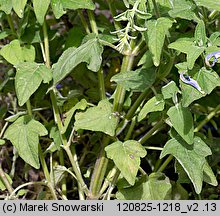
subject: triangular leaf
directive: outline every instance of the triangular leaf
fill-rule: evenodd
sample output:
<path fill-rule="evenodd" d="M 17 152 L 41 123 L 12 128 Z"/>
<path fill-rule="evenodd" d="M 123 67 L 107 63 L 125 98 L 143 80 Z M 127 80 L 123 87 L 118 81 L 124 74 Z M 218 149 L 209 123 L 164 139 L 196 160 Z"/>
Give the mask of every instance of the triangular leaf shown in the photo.
<path fill-rule="evenodd" d="M 216 186 L 218 185 L 218 181 L 217 181 L 216 177 L 213 172 L 207 161 L 206 161 L 204 165 L 204 169 L 203 171 L 204 177 L 204 181 L 207 183 L 211 185 Z"/>
<path fill-rule="evenodd" d="M 159 173 L 153 173 L 151 174 L 150 174 L 148 179 L 142 180 L 138 182 L 132 187 L 119 189 L 119 190 L 116 195 L 117 199 L 122 200 L 162 200 L 171 199 L 171 191 L 172 187 L 169 178 L 164 175 L 165 174 Z"/>
<path fill-rule="evenodd" d="M 83 99 L 80 101 L 66 113 L 64 115 L 65 119 L 63 128 L 62 128 L 61 132 L 63 135 L 66 131 L 72 118 L 72 117 L 76 110 L 85 110 L 87 106 L 87 101 L 84 99 Z"/>
<path fill-rule="evenodd" d="M 148 30 L 147 30 L 145 34 L 146 42 L 148 39 L 148 45 L 150 50 L 153 55 L 153 61 L 155 66 L 158 66 L 160 63 L 160 59 L 165 37 L 168 33 L 168 29 L 172 27 L 173 21 L 172 21 L 168 18 L 162 17 L 155 20 L 149 20 L 147 23 Z"/>
<path fill-rule="evenodd" d="M 26 162 L 32 166 L 37 169 L 40 167 L 38 152 L 39 136 L 44 136 L 48 133 L 45 127 L 39 122 L 26 115 L 19 118 L 11 125 L 9 126 L 4 135 L 4 139 L 5 138 L 11 141 L 11 143 L 15 146 L 18 151 L 19 156 Z"/>
<path fill-rule="evenodd" d="M 162 87 L 161 91 L 163 95 L 163 98 L 166 99 L 172 98 L 179 90 L 174 81 L 172 81 L 170 82 L 164 86 Z"/>
<path fill-rule="evenodd" d="M 203 20 L 200 20 L 197 25 L 195 29 L 195 39 L 199 47 L 200 46 L 205 46 L 207 42 L 206 31 L 206 29 L 205 24 Z"/>
<path fill-rule="evenodd" d="M 50 0 L 33 0 L 33 6 L 36 17 L 39 23 L 42 25 L 44 21 L 45 16 L 49 6 L 50 2 Z"/>
<path fill-rule="evenodd" d="M 184 107 L 180 104 L 177 104 L 169 109 L 167 112 L 167 114 L 170 118 L 171 123 L 174 128 L 183 139 L 189 144 L 193 144 L 193 139 L 194 135 L 193 130 L 194 130 L 193 121 L 192 115 L 188 108 Z"/>
<path fill-rule="evenodd" d="M 163 96 L 160 94 L 157 95 L 153 97 L 154 98 L 149 99 L 141 110 L 138 116 L 138 121 L 140 121 L 146 117 L 148 113 L 152 112 L 161 111 L 164 109 L 165 101 L 163 100 Z"/>
<path fill-rule="evenodd" d="M 194 67 L 195 62 L 200 55 L 202 54 L 205 49 L 206 48 L 196 46 L 193 41 L 188 38 L 181 38 L 170 44 L 169 45 L 168 47 L 172 49 L 174 49 L 186 54 L 187 56 L 187 60 L 188 68 L 191 69 Z"/>
<path fill-rule="evenodd" d="M 20 46 L 20 44 L 19 40 L 16 39 L 12 41 L 11 40 L 10 44 L 5 45 L 1 50 L 0 53 L 7 61 L 13 65 L 16 65 L 25 61 L 32 62 L 35 60 L 35 49 L 33 46 L 29 45 L 29 46 L 27 45 L 23 47 Z"/>
<path fill-rule="evenodd" d="M 124 178 L 132 185 L 134 185 L 136 176 L 140 165 L 140 157 L 145 157 L 147 153 L 144 147 L 138 142 L 134 140 L 128 140 L 123 143 L 119 141 L 113 143 L 105 148 L 105 149 L 107 153 L 107 157 L 113 160 L 118 169 L 120 170 Z"/>
<path fill-rule="evenodd" d="M 12 0 L 12 3 L 14 11 L 15 11 L 20 18 L 22 18 L 24 13 L 24 9 L 27 2 L 27 0 Z"/>
<path fill-rule="evenodd" d="M 115 75 L 111 78 L 111 82 L 114 81 L 122 86 L 127 90 L 132 90 L 139 91 L 143 92 L 144 91 L 152 85 L 156 78 L 156 76 L 155 71 L 150 70 L 143 67 L 143 68 L 135 70 L 136 71 L 128 71 L 119 73 Z"/>
<path fill-rule="evenodd" d="M 58 19 L 65 13 L 65 12 L 63 8 L 62 0 L 51 0 L 51 6 L 54 14 L 57 20 Z"/>
<path fill-rule="evenodd" d="M 98 106 L 87 109 L 86 112 L 82 113 L 77 113 L 75 116 L 75 122 L 74 126 L 75 130 L 82 129 L 94 131 L 99 131 L 107 134 L 111 136 L 114 136 L 116 127 L 117 125 L 117 118 L 112 111 L 112 104 L 107 100 L 103 100 L 99 102 Z"/>
<path fill-rule="evenodd" d="M 87 64 L 88 69 L 92 70 L 92 71 L 96 72 L 99 70 L 102 60 L 102 56 L 103 48 L 98 41 L 98 40 L 99 39 L 96 38 L 88 40 L 88 41 L 77 48 L 69 48 L 64 52 L 55 65 L 53 65 L 53 70 L 54 68 L 53 74 L 54 84 L 58 83 L 60 81 L 70 73 L 76 66 L 82 62 L 86 62 L 88 65 Z"/>
<path fill-rule="evenodd" d="M 10 13 L 12 9 L 12 0 L 0 0 L 0 11 L 4 11 L 6 14 L 10 14 Z"/>
<path fill-rule="evenodd" d="M 16 92 L 18 99 L 19 105 L 22 106 L 38 88 L 43 80 L 45 81 L 43 82 L 49 82 L 52 78 L 52 74 L 51 70 L 47 68 L 44 64 L 40 64 L 27 62 L 23 62 L 25 63 L 22 63 L 17 66 L 17 70 L 15 78 L 15 86 Z"/>
<path fill-rule="evenodd" d="M 60 135 L 60 133 L 57 127 L 55 127 L 55 126 L 51 128 L 49 137 L 52 138 L 57 150 L 60 150 L 60 146 L 62 145 L 62 141 Z"/>
<path fill-rule="evenodd" d="M 202 188 L 203 176 L 204 165 L 206 161 L 205 157 L 212 154 L 210 149 L 203 141 L 200 137 L 195 137 L 194 140 L 193 145 L 188 145 L 182 138 L 177 135 L 173 138 L 168 141 L 165 145 L 161 153 L 160 158 L 162 158 L 168 154 L 172 154 L 178 161 L 181 164 L 185 171 L 188 175 L 194 186 L 197 193 L 200 193 Z"/>
<path fill-rule="evenodd" d="M 197 6 L 190 1 L 186 0 L 176 0 L 172 2 L 172 10 L 169 11 L 169 15 L 174 18 L 180 18 L 190 20 L 198 20 L 197 16 L 195 14 L 194 10 L 196 7 Z"/>

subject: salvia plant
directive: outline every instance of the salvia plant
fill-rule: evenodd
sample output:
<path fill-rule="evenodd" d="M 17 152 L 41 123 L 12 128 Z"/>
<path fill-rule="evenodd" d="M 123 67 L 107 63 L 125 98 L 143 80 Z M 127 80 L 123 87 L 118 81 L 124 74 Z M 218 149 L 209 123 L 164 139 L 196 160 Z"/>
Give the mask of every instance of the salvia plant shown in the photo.
<path fill-rule="evenodd" d="M 220 125 L 219 120 L 220 106 L 219 77 L 220 37 L 220 2 L 210 0 L 54 0 L 0 0 L 0 37 L 1 41 L 0 58 L 0 199 L 100 199 L 104 200 L 117 199 L 133 200 L 174 199 L 219 199 Z"/>

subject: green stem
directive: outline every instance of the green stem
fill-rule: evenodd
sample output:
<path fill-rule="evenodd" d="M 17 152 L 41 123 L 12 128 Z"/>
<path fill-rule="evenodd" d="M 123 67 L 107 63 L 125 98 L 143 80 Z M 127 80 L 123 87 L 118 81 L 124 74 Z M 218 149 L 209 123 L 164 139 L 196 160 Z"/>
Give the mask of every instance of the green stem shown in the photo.
<path fill-rule="evenodd" d="M 84 27 L 87 34 L 90 34 L 91 33 L 88 25 L 82 13 L 82 11 L 78 11 L 78 13 L 80 17 L 80 19 Z"/>
<path fill-rule="evenodd" d="M 136 124 L 136 117 L 134 117 L 131 122 L 130 126 L 124 140 L 127 141 L 125 140 L 129 140 L 133 132 L 134 128 Z"/>
<path fill-rule="evenodd" d="M 88 189 L 84 181 L 81 173 L 79 167 L 78 169 L 77 157 L 75 153 L 75 151 L 73 155 L 70 149 L 70 143 L 68 143 L 65 135 L 61 133 L 63 125 L 61 120 L 59 110 L 58 108 L 55 94 L 54 89 L 50 91 L 50 96 L 52 104 L 55 121 L 57 123 L 58 129 L 60 133 L 61 140 L 63 144 L 63 148 L 64 148 L 68 156 L 78 181 L 79 189 L 80 194 L 81 188 L 82 188 L 85 193 L 88 194 Z M 47 30 L 46 21 L 44 21 L 43 28 L 44 42 L 45 54 L 46 58 L 46 62 L 45 63 L 48 68 L 50 68 L 50 60 L 49 43 Z"/>
<path fill-rule="evenodd" d="M 152 0 L 152 1 L 154 8 L 156 16 L 158 19 L 160 16 L 160 14 L 158 6 L 156 1 L 154 0 Z"/>
<path fill-rule="evenodd" d="M 110 9 L 112 16 L 113 17 L 114 17 L 118 14 L 117 13 L 114 2 L 116 1 L 114 0 L 108 0 L 109 9 Z M 116 30 L 118 30 L 122 29 L 122 27 L 120 23 L 121 22 L 118 22 L 114 20 L 114 26 Z"/>
<path fill-rule="evenodd" d="M 138 141 L 142 144 L 145 143 L 154 133 L 160 130 L 163 126 L 163 119 L 161 120 L 154 125 L 153 128 L 152 128 Z"/>
<path fill-rule="evenodd" d="M 150 91 L 150 89 L 146 89 L 145 91 L 141 93 L 137 99 L 136 99 L 134 103 L 129 110 L 125 118 L 128 120 L 131 120 L 133 117 L 136 111 L 145 98 L 149 95 Z"/>
<path fill-rule="evenodd" d="M 49 42 L 47 30 L 46 19 L 43 24 L 43 28 L 44 42 L 44 48 L 46 61 L 45 63 L 48 68 L 50 68 L 50 55 L 49 46 Z"/>
<path fill-rule="evenodd" d="M 172 161 L 173 157 L 174 156 L 170 155 L 169 156 L 165 161 L 160 167 L 157 171 L 158 172 L 163 172 L 163 171 L 171 161 Z"/>
<path fill-rule="evenodd" d="M 13 34 L 16 35 L 16 33 L 12 19 L 11 15 L 9 13 L 7 16 L 7 20 L 10 28 Z"/>
<path fill-rule="evenodd" d="M 62 195 L 65 199 L 67 194 L 67 189 L 66 180 L 64 177 L 61 182 Z M 63 151 L 61 148 L 59 154 L 59 159 L 61 166 L 64 166 L 64 158 Z"/>
<path fill-rule="evenodd" d="M 98 30 L 95 19 L 93 12 L 91 10 L 87 10 L 88 15 L 91 27 L 93 34 L 94 32 L 97 36 L 98 34 Z"/>
<path fill-rule="evenodd" d="M 102 69 L 99 69 L 98 74 L 99 87 L 100 99 L 102 100 L 106 98 L 105 89 L 105 85 L 103 71 Z"/>
<path fill-rule="evenodd" d="M 57 200 L 56 192 L 55 191 L 53 185 L 51 181 L 50 174 L 48 170 L 47 165 L 45 161 L 45 159 L 42 151 L 41 148 L 40 143 L 39 146 L 39 156 L 43 170 L 45 177 L 47 181 L 47 184 L 50 189 L 53 199 Z"/>
<path fill-rule="evenodd" d="M 76 154 L 72 154 L 71 150 L 70 150 L 69 146 L 65 145 L 64 144 L 64 148 L 68 156 L 72 166 L 75 174 L 77 178 L 78 182 L 80 185 L 80 186 L 85 193 L 88 194 L 89 192 L 89 191 L 83 179 L 80 171 L 77 165 L 76 160 L 77 160 L 76 156 L 74 156 L 76 157 L 72 156 Z M 75 161 L 74 159 L 75 158 Z"/>
<path fill-rule="evenodd" d="M 9 122 L 5 122 L 5 123 L 0 133 L 0 139 L 3 137 L 4 133 L 8 126 Z"/>
<path fill-rule="evenodd" d="M 105 196 L 103 199 L 108 200 L 110 200 L 111 194 L 114 188 L 120 174 L 120 172 L 118 168 L 114 167 L 113 170 L 114 168 L 114 172 L 115 172 L 111 182 L 110 183 L 109 187 Z"/>
<path fill-rule="evenodd" d="M 1 160 L 0 163 L 0 178 L 3 182 L 9 193 L 10 194 L 12 194 L 14 190 L 11 185 L 3 170 L 1 164 Z"/>
<path fill-rule="evenodd" d="M 164 149 L 160 147 L 149 146 L 145 146 L 145 149 L 152 150 L 162 151 Z"/>
<path fill-rule="evenodd" d="M 194 129 L 194 132 L 197 132 L 206 124 L 213 118 L 220 109 L 220 105 L 219 105 L 211 112 L 210 112 L 208 116 Z"/>
<path fill-rule="evenodd" d="M 212 20 L 218 15 L 219 11 L 218 10 L 214 10 L 209 14 L 208 19 L 211 20 Z"/>
<path fill-rule="evenodd" d="M 121 112 L 123 105 L 125 97 L 126 91 L 122 85 L 118 84 L 115 91 L 115 95 L 113 107 L 113 111 L 116 112 Z M 123 56 L 123 60 L 121 68 L 121 72 L 123 72 L 130 71 L 132 68 L 134 60 L 134 55 Z"/>
<path fill-rule="evenodd" d="M 28 99 L 26 103 L 27 111 L 29 116 L 32 116 L 32 110 L 30 100 Z"/>
<path fill-rule="evenodd" d="M 24 187 L 31 185 L 41 185 L 46 186 L 50 189 L 51 189 L 47 183 L 41 182 L 29 182 L 25 183 L 17 187 L 13 192 L 8 198 L 8 200 L 12 199 L 13 197 L 14 195 L 15 197 L 16 192 L 17 192 Z"/>
<path fill-rule="evenodd" d="M 101 69 L 99 69 L 98 72 L 99 89 L 100 94 L 100 98 L 101 100 L 106 98 L 105 91 L 105 86 L 104 79 L 103 70 Z M 94 15 L 92 11 L 88 10 L 87 12 L 88 14 L 91 27 L 93 34 L 94 32 L 97 36 L 98 34 L 98 29 L 95 19 Z"/>
<path fill-rule="evenodd" d="M 100 194 L 100 189 L 103 182 L 104 177 L 106 170 L 108 162 L 108 160 L 105 155 L 105 151 L 104 148 L 108 145 L 109 141 L 109 137 L 104 136 L 103 141 L 100 153 L 96 161 L 95 167 L 93 172 L 91 181 L 90 186 L 90 193 L 88 197 L 88 199 L 98 199 Z"/>
<path fill-rule="evenodd" d="M 53 187 L 52 188 L 52 184 L 49 172 L 45 160 L 40 144 L 39 143 L 38 153 L 39 151 L 39 156 L 43 170 L 45 177 L 48 183 L 49 187 L 51 187 L 51 189 L 52 195 L 54 199 L 57 199 L 55 191 Z M 26 103 L 27 108 L 28 112 L 28 113 L 32 118 L 32 110 L 30 101 L 29 99 Z"/>

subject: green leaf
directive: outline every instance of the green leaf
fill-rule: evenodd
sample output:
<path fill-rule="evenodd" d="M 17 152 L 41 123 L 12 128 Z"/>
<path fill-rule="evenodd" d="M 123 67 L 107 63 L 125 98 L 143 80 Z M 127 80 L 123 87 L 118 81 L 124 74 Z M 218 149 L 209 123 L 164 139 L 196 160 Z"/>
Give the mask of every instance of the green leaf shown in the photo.
<path fill-rule="evenodd" d="M 18 112 L 17 113 L 10 116 L 4 119 L 6 120 L 4 121 L 13 122 L 19 118 L 21 116 L 27 113 L 24 111 L 20 111 Z"/>
<path fill-rule="evenodd" d="M 1 31 L 0 34 L 0 40 L 1 40 L 7 37 L 12 34 L 11 30 L 7 29 L 4 29 L 4 31 Z"/>
<path fill-rule="evenodd" d="M 94 10 L 95 8 L 95 6 L 92 0 L 61 0 L 62 3 L 64 8 L 71 9 L 85 9 Z"/>
<path fill-rule="evenodd" d="M 0 146 L 5 144 L 5 140 L 1 139 L 0 140 Z"/>
<path fill-rule="evenodd" d="M 173 97 L 179 90 L 174 81 L 173 81 L 169 82 L 169 83 L 162 87 L 161 91 L 164 99 L 168 99 Z"/>
<path fill-rule="evenodd" d="M 15 86 L 16 92 L 18 99 L 19 105 L 22 106 L 38 88 L 43 80 L 43 82 L 49 82 L 52 78 L 52 74 L 51 70 L 47 68 L 44 64 L 40 64 L 28 62 L 20 63 L 17 67 L 16 66 L 17 70 L 15 78 Z"/>
<path fill-rule="evenodd" d="M 10 14 L 10 13 L 12 9 L 12 0 L 0 0 L 0 11 L 4 11 L 6 14 Z"/>
<path fill-rule="evenodd" d="M 174 128 L 183 139 L 189 144 L 193 144 L 194 131 L 193 120 L 192 115 L 188 108 L 184 107 L 180 104 L 177 104 L 169 109 L 167 112 L 167 114 L 170 118 L 171 123 Z"/>
<path fill-rule="evenodd" d="M 209 9 L 211 9 L 215 10 L 220 11 L 220 3 L 219 1 L 205 0 L 195 0 L 195 3 L 199 6 L 203 6 Z"/>
<path fill-rule="evenodd" d="M 119 189 L 119 190 L 116 194 L 116 198 L 120 200 L 162 200 L 171 199 L 171 191 L 172 187 L 171 185 L 168 177 L 161 173 L 151 173 L 148 179 L 142 179 L 138 182 L 132 187 Z"/>
<path fill-rule="evenodd" d="M 50 0 L 33 0 L 33 6 L 36 17 L 39 23 L 42 25 L 44 21 L 45 16 L 49 6 L 50 2 Z"/>
<path fill-rule="evenodd" d="M 54 176 L 51 176 L 51 180 L 52 178 L 53 180 L 54 185 L 57 185 L 60 181 L 61 183 L 61 180 L 65 177 L 65 173 L 69 170 L 64 166 L 58 165 L 54 167 Z"/>
<path fill-rule="evenodd" d="M 217 181 L 216 177 L 213 172 L 207 161 L 205 161 L 203 173 L 203 177 L 205 182 L 211 185 L 216 186 L 218 185 L 218 181 Z"/>
<path fill-rule="evenodd" d="M 196 7 L 197 6 L 190 1 L 186 0 L 174 0 L 172 6 L 172 10 L 171 10 L 168 12 L 171 17 L 176 18 L 180 18 L 190 20 L 198 20 L 198 17 L 195 15 L 194 10 Z"/>
<path fill-rule="evenodd" d="M 160 94 L 157 95 L 153 97 L 154 98 L 149 99 L 141 110 L 138 116 L 138 121 L 140 121 L 146 117 L 148 113 L 152 112 L 161 111 L 164 109 L 165 101 L 163 100 L 163 96 Z"/>
<path fill-rule="evenodd" d="M 134 140 L 128 140 L 123 143 L 119 141 L 113 143 L 105 148 L 106 154 L 107 152 L 107 157 L 113 160 L 115 164 L 120 171 L 123 176 L 129 183 L 129 184 L 134 185 L 136 176 L 140 165 L 140 157 L 142 158 L 146 156 L 147 153 L 144 147 L 138 142 Z"/>
<path fill-rule="evenodd" d="M 203 20 L 200 20 L 197 25 L 195 29 L 195 39 L 199 47 L 200 46 L 205 46 L 207 42 L 206 32 L 206 28 Z"/>
<path fill-rule="evenodd" d="M 63 9 L 87 9 L 94 10 L 95 8 L 95 6 L 92 0 L 79 0 L 51 0 L 51 3 L 52 9 L 57 20 L 58 19 L 64 14 L 65 14 L 65 10 Z"/>
<path fill-rule="evenodd" d="M 62 145 L 62 141 L 60 135 L 60 133 L 57 127 L 55 127 L 55 126 L 51 128 L 49 137 L 52 138 L 57 150 L 60 150 L 60 146 Z"/>
<path fill-rule="evenodd" d="M 54 14 L 57 20 L 58 19 L 65 13 L 65 12 L 63 8 L 62 0 L 51 0 L 51 6 Z"/>
<path fill-rule="evenodd" d="M 164 157 L 168 154 L 172 154 L 182 166 L 192 182 L 196 191 L 196 193 L 200 193 L 202 188 L 203 176 L 204 165 L 206 161 L 205 157 L 212 154 L 210 149 L 203 141 L 200 137 L 195 137 L 194 140 L 193 145 L 188 145 L 182 138 L 177 135 L 177 136 L 168 141 L 165 145 L 161 153 L 160 158 Z"/>
<path fill-rule="evenodd" d="M 92 107 L 86 110 L 86 112 L 82 113 L 83 112 L 75 114 L 75 122 L 74 126 L 75 130 L 82 129 L 94 131 L 99 131 L 107 134 L 111 136 L 115 136 L 115 131 L 117 124 L 117 118 L 112 111 L 112 104 L 107 100 L 103 100 L 98 103 L 98 106 Z"/>
<path fill-rule="evenodd" d="M 187 56 L 187 60 L 188 68 L 191 69 L 194 67 L 195 62 L 200 55 L 202 54 L 205 49 L 206 48 L 196 46 L 192 40 L 188 38 L 180 38 L 174 42 L 170 44 L 169 44 L 168 48 L 174 49 L 186 54 Z"/>
<path fill-rule="evenodd" d="M 181 165 L 176 159 L 175 161 L 175 172 L 178 173 L 178 178 L 177 182 L 181 184 L 184 183 L 189 184 L 191 183 L 190 179 L 187 174 L 183 167 Z"/>
<path fill-rule="evenodd" d="M 29 191 L 26 189 L 20 189 L 17 193 L 16 195 L 19 196 L 23 196 Z"/>
<path fill-rule="evenodd" d="M 85 62 L 89 65 L 87 65 L 88 69 L 93 71 L 96 72 L 98 71 L 101 65 L 103 48 L 100 44 L 97 38 L 96 38 L 88 40 L 88 41 L 77 48 L 70 48 L 65 51 L 61 56 L 58 61 L 53 67 L 54 71 L 53 72 L 54 85 L 60 81 L 65 77 L 79 64 L 83 62 Z"/>
<path fill-rule="evenodd" d="M 0 55 L 2 55 L 7 61 L 13 65 L 16 65 L 20 63 L 25 61 L 32 62 L 35 60 L 35 48 L 31 45 L 26 45 L 23 47 L 20 46 L 20 44 L 19 40 L 16 39 L 12 41 L 11 40 L 10 44 L 4 46 L 0 51 Z"/>
<path fill-rule="evenodd" d="M 2 191 L 6 190 L 5 184 L 4 183 L 1 178 L 1 175 L 0 177 L 0 190 Z M 6 173 L 4 173 L 9 183 L 12 185 L 13 182 L 10 176 Z"/>
<path fill-rule="evenodd" d="M 48 133 L 45 127 L 39 122 L 31 118 L 31 117 L 27 115 L 19 118 L 11 125 L 9 126 L 4 135 L 4 139 L 5 138 L 11 141 L 11 143 L 15 146 L 18 151 L 19 156 L 27 163 L 37 169 L 40 167 L 38 152 L 39 136 L 44 136 Z"/>
<path fill-rule="evenodd" d="M 135 70 L 136 71 L 128 71 L 119 73 L 115 75 L 111 78 L 111 82 L 113 81 L 119 84 L 125 88 L 127 90 L 131 90 L 143 92 L 144 91 L 148 88 L 150 88 L 154 82 L 156 78 L 156 75 L 154 70 L 147 69 L 143 67 L 143 68 Z"/>
<path fill-rule="evenodd" d="M 168 29 L 172 27 L 173 20 L 172 22 L 169 18 L 162 17 L 155 20 L 149 20 L 147 23 L 148 29 L 145 34 L 145 38 L 147 42 L 148 39 L 148 45 L 150 50 L 153 55 L 153 61 L 155 66 L 158 66 L 160 63 L 161 54 L 165 38 L 165 37 L 168 33 Z"/>
<path fill-rule="evenodd" d="M 72 117 L 76 110 L 85 110 L 87 106 L 87 101 L 84 99 L 83 99 L 79 102 L 66 113 L 64 115 L 65 119 L 63 128 L 62 128 L 61 132 L 63 135 L 66 131 L 72 118 Z"/>
<path fill-rule="evenodd" d="M 206 94 L 202 94 L 197 90 L 193 87 L 182 82 L 181 80 L 180 85 L 180 86 L 182 90 L 182 103 L 184 107 L 185 107 L 189 106 L 192 102 L 211 93 L 215 87 L 220 86 L 220 78 L 216 72 L 210 69 L 211 70 L 208 70 L 204 67 L 199 70 L 193 70 L 188 73 L 195 81 L 196 79 L 201 88 L 205 93 Z M 190 98 L 189 96 L 190 94 Z"/>
<path fill-rule="evenodd" d="M 85 37 L 85 33 L 81 26 L 75 26 L 68 31 L 68 35 L 65 42 L 65 49 L 69 48 L 70 47 L 77 47 L 75 48 L 79 47 L 82 42 L 83 38 Z"/>
<path fill-rule="evenodd" d="M 22 18 L 24 13 L 24 9 L 27 2 L 27 0 L 12 0 L 12 3 L 14 11 L 15 11 L 20 18 Z"/>

